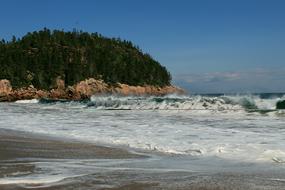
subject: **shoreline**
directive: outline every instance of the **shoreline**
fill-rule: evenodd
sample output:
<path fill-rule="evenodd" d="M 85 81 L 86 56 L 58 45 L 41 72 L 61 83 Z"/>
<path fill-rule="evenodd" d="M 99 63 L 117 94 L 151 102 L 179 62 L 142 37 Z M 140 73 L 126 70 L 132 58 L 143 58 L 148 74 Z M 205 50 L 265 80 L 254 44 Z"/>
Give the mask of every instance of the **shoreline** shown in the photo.
<path fill-rule="evenodd" d="M 66 87 L 64 81 L 60 79 L 56 80 L 56 85 L 50 90 L 37 89 L 32 85 L 25 87 L 14 89 L 13 88 L 8 80 L 0 80 L 0 102 L 13 102 L 19 100 L 42 99 L 61 100 L 82 100 L 89 99 L 93 95 L 99 95 L 108 94 L 126 96 L 132 95 L 136 96 L 149 95 L 161 96 L 169 94 L 186 94 L 185 90 L 171 85 L 162 87 L 149 85 L 141 86 L 132 86 L 125 84 L 118 83 L 114 85 L 110 85 L 106 83 L 102 80 L 97 80 L 93 78 L 90 78 L 85 80 L 71 86 Z"/>
<path fill-rule="evenodd" d="M 0 190 L 25 190 L 29 189 L 48 190 L 62 190 L 69 189 L 80 190 L 87 189 L 110 190 L 143 190 L 147 189 L 152 190 L 162 189 L 169 190 L 186 190 L 190 189 L 195 190 L 237 190 L 244 189 L 255 190 L 259 189 L 268 190 L 274 189 L 279 190 L 284 190 L 285 181 L 277 179 L 279 175 L 275 176 L 263 173 L 241 173 L 237 171 L 229 172 L 224 172 L 220 171 L 214 172 L 175 171 L 175 170 L 164 171 L 152 169 L 144 170 L 148 157 L 136 154 L 123 149 L 100 146 L 92 144 L 42 135 L 33 134 L 28 132 L 24 132 L 5 129 L 0 129 Z M 55 168 L 59 167 L 59 172 L 64 168 L 74 167 L 78 169 L 83 168 L 83 174 L 79 175 L 73 174 L 53 182 L 45 182 L 53 174 L 44 168 L 48 162 L 49 168 L 54 164 Z M 88 163 L 93 163 L 95 167 L 86 171 L 85 163 L 89 168 Z M 145 164 L 137 166 L 129 164 L 138 161 Z M 40 178 L 34 178 L 33 175 L 44 175 Z M 106 165 L 100 165 L 100 163 L 106 163 Z M 75 160 L 75 165 L 71 164 Z M 281 178 L 284 175 L 280 174 Z"/>
<path fill-rule="evenodd" d="M 102 146 L 90 143 L 69 139 L 63 139 L 41 135 L 33 134 L 28 132 L 24 132 L 4 129 L 0 129 L 0 161 L 6 160 L 21 159 L 29 158 L 54 159 L 127 159 L 142 158 L 146 158 L 146 156 L 139 155 L 120 148 Z"/>

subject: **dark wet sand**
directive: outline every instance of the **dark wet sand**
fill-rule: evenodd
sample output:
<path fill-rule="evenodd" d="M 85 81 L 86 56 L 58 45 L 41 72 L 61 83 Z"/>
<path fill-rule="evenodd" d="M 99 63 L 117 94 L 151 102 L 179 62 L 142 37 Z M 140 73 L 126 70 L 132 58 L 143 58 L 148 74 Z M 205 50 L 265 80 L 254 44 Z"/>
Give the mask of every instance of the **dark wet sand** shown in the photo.
<path fill-rule="evenodd" d="M 40 158 L 69 159 L 90 159 L 94 158 L 98 159 L 102 158 L 107 159 L 115 159 L 138 158 L 142 158 L 143 156 L 137 154 L 133 154 L 127 151 L 122 149 L 99 146 L 92 144 L 85 143 L 72 141 L 68 140 L 65 141 L 54 138 L 43 136 L 36 136 L 29 133 L 12 131 L 13 130 L 6 130 L 0 129 L 0 160 L 7 160 L 23 158 Z"/>
<path fill-rule="evenodd" d="M 145 171 L 133 169 L 127 170 L 116 170 L 96 171 L 92 174 L 87 174 L 83 176 L 73 177 L 57 182 L 49 184 L 22 184 L 0 185 L 0 190 L 25 190 L 29 189 L 50 190 L 119 190 L 205 190 L 285 190 L 285 181 L 276 180 L 267 175 L 259 174 L 220 173 L 205 173 L 177 172 Z M 42 159 L 90 159 L 94 158 L 99 159 L 145 159 L 146 157 L 122 149 L 99 146 L 91 144 L 66 140 L 61 140 L 44 136 L 36 136 L 28 133 L 5 130 L 0 130 L 0 178 L 9 177 L 13 176 L 15 172 L 20 172 L 20 175 L 28 175 L 34 172 L 36 166 L 30 161 L 25 159 L 32 158 L 39 161 Z"/>
<path fill-rule="evenodd" d="M 70 179 L 60 182 L 48 185 L 43 185 L 39 184 L 35 185 L 0 185 L 0 190 L 26 190 L 30 189 L 47 190 L 285 190 L 285 183 L 283 182 L 271 180 L 253 175 L 225 174 L 200 174 L 177 172 L 155 173 L 142 173 L 138 171 L 113 171 L 115 172 L 88 175 Z"/>

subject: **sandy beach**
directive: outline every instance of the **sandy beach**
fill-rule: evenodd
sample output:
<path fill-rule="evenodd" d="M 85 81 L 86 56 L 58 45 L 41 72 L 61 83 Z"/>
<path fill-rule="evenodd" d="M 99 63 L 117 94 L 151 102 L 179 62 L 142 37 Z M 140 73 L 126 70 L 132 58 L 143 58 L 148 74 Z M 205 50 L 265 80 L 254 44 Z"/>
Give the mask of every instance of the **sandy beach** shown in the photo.
<path fill-rule="evenodd" d="M 6 178 L 10 179 L 14 177 L 24 177 L 39 172 L 38 163 L 55 160 L 56 161 L 63 159 L 76 160 L 87 159 L 104 160 L 108 160 L 112 159 L 119 163 L 122 160 L 137 160 L 148 159 L 147 157 L 132 153 L 122 149 L 99 146 L 92 144 L 72 141 L 62 140 L 45 136 L 36 135 L 24 132 L 18 132 L 10 130 L 4 130 L 0 129 L 0 178 L 2 182 L 0 185 L 0 190 L 21 190 L 28 189 L 57 190 L 72 189 L 77 190 L 93 189 L 116 190 L 166 189 L 170 189 L 217 190 L 231 190 L 252 189 L 273 190 L 271 189 L 281 190 L 285 188 L 285 181 L 269 178 L 264 174 L 217 173 L 205 173 L 173 171 L 146 170 L 133 168 L 123 169 L 118 169 L 110 167 L 106 169 L 98 169 L 84 175 L 75 176 L 61 180 L 47 183 L 41 182 L 29 182 L 5 183 Z"/>
<path fill-rule="evenodd" d="M 4 130 L 0 129 L 0 160 L 7 160 L 25 158 L 39 158 L 43 159 L 47 158 L 52 159 L 92 159 L 96 158 L 105 159 L 120 159 L 135 158 L 139 158 L 144 157 L 139 155 L 133 154 L 125 150 L 114 148 L 99 146 L 92 144 L 85 143 L 68 140 L 61 140 L 45 136 L 36 136 L 29 133 L 9 130 Z"/>
<path fill-rule="evenodd" d="M 70 140 L 61 140 L 51 137 L 36 135 L 29 133 L 10 130 L 0 129 L 0 178 L 4 179 L 8 177 L 12 177 L 23 176 L 31 174 L 34 172 L 36 167 L 34 161 L 48 160 L 71 159 L 77 160 L 78 159 L 142 159 L 148 157 L 142 155 L 131 153 L 126 150 L 115 148 L 101 146 Z M 50 186 L 41 184 L 2 184 L 0 183 L 0 190 L 11 189 L 27 189 L 31 188 L 36 189 L 65 189 L 70 185 L 60 185 L 56 183 Z M 137 189 L 138 184 L 130 184 L 130 187 Z M 73 182 L 71 186 L 74 186 Z"/>

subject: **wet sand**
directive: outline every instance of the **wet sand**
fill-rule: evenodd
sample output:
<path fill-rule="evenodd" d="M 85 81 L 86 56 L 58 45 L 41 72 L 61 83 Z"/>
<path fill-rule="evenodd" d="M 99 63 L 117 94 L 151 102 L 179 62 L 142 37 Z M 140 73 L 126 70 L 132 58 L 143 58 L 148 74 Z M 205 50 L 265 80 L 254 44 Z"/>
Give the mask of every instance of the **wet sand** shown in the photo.
<path fill-rule="evenodd" d="M 92 144 L 67 140 L 66 141 L 58 139 L 45 136 L 34 135 L 29 133 L 7 130 L 0 129 L 0 160 L 7 160 L 23 158 L 38 158 L 71 159 L 104 159 L 117 159 L 138 158 L 142 158 L 143 156 L 136 154 L 134 154 L 122 149 L 99 146 Z"/>
<path fill-rule="evenodd" d="M 267 174 L 224 173 L 207 173 L 170 171 L 166 172 L 151 170 L 147 171 L 138 169 L 116 169 L 110 168 L 106 170 L 94 170 L 94 173 L 67 178 L 53 183 L 20 184 L 0 184 L 0 190 L 25 190 L 29 189 L 50 190 L 121 190 L 178 190 L 273 190 L 285 190 L 285 181 L 280 180 Z M 124 149 L 107 147 L 68 140 L 64 140 L 42 136 L 32 134 L 0 129 L 0 178 L 13 177 L 19 177 L 35 173 L 36 168 L 34 161 L 40 162 L 46 159 L 50 160 L 65 159 L 112 159 L 120 161 L 126 159 L 134 160 L 139 159 L 147 159 L 147 157 L 135 153 L 131 153 Z"/>
<path fill-rule="evenodd" d="M 0 129 L 0 178 L 25 176 L 34 173 L 35 166 L 31 160 L 35 161 L 36 160 L 40 161 L 43 159 L 137 159 L 146 158 L 146 156 L 135 154 L 122 149 L 101 146 L 70 140 L 60 140 L 55 138 L 28 133 L 4 129 Z M 15 185 L 11 184 L 11 185 L 0 184 L 0 190 L 9 189 L 27 189 L 26 185 L 21 184 Z"/>
<path fill-rule="evenodd" d="M 30 189 L 47 190 L 120 190 L 285 190 L 285 183 L 281 181 L 263 178 L 259 176 L 253 175 L 225 174 L 201 174 L 177 172 L 155 173 L 145 173 L 137 171 L 114 171 L 105 173 L 88 175 L 80 177 L 72 178 L 57 183 L 49 184 L 29 184 L 7 185 L 0 185 L 0 190 L 26 190 Z"/>

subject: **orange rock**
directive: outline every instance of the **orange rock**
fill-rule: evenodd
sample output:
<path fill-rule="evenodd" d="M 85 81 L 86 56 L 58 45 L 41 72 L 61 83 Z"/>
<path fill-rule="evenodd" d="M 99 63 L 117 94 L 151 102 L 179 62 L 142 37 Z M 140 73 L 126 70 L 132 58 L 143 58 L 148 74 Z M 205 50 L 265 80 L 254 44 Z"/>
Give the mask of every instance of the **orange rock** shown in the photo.
<path fill-rule="evenodd" d="M 89 97 L 95 94 L 100 93 L 106 93 L 110 91 L 112 89 L 109 89 L 107 84 L 103 81 L 101 80 L 97 80 L 93 78 L 89 78 L 91 79 L 87 79 L 84 81 L 82 81 L 75 85 L 74 84 L 75 92 L 81 95 L 82 96 Z"/>
<path fill-rule="evenodd" d="M 80 82 L 72 86 L 65 87 L 65 83 L 62 79 L 58 78 L 56 81 L 56 88 L 49 91 L 41 90 L 36 89 L 35 87 L 31 85 L 27 87 L 19 88 L 21 89 L 12 90 L 12 86 L 8 80 L 0 80 L 0 101 L 12 101 L 26 99 L 35 99 L 44 98 L 59 99 L 80 100 L 84 99 L 89 98 L 93 95 L 98 94 L 117 94 L 126 96 L 131 95 L 137 96 L 150 95 L 155 95 L 160 96 L 173 93 L 178 94 L 185 94 L 185 91 L 182 89 L 174 86 L 170 86 L 160 87 L 148 85 L 142 86 L 133 86 L 125 84 L 118 83 L 117 85 L 111 86 L 106 83 L 102 80 L 97 80 L 93 78 L 90 78 Z"/>
<path fill-rule="evenodd" d="M 9 80 L 3 79 L 4 80 L 0 80 L 0 94 L 5 95 L 7 95 L 11 93 L 12 89 L 12 87 Z"/>

